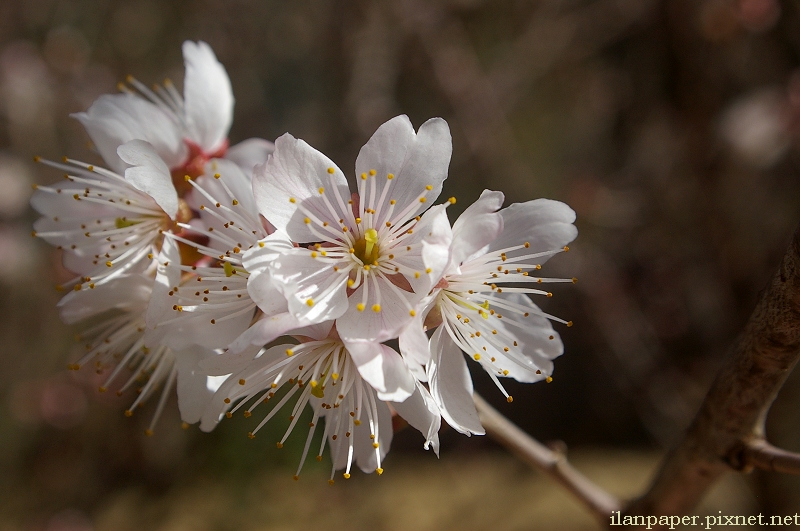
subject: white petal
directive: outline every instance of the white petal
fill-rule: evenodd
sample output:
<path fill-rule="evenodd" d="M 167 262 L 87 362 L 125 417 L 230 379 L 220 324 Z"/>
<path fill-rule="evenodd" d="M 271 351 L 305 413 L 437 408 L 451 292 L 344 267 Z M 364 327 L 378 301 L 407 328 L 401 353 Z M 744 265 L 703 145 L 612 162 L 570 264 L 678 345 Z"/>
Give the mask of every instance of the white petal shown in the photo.
<path fill-rule="evenodd" d="M 371 342 L 345 342 L 346 347 L 358 369 L 360 376 L 375 389 L 380 399 L 401 402 L 410 396 L 415 391 L 415 381 L 400 355 L 390 347 L 379 343 Z"/>
<path fill-rule="evenodd" d="M 147 329 L 145 333 L 145 344 L 149 346 L 156 346 L 168 331 L 166 328 L 156 329 L 157 325 L 168 319 L 172 313 L 169 292 L 180 285 L 181 272 L 180 268 L 181 258 L 177 243 L 171 238 L 166 237 L 163 242 L 162 248 L 157 258 L 156 278 L 153 284 L 151 300 L 147 310 L 146 319 Z"/>
<path fill-rule="evenodd" d="M 426 209 L 440 194 L 443 182 L 446 178 L 452 151 L 452 140 L 447 122 L 440 118 L 433 118 L 424 123 L 416 134 L 407 116 L 403 115 L 394 118 L 381 125 L 366 144 L 362 147 L 356 162 L 356 174 L 358 179 L 363 174 L 369 175 L 370 171 L 374 169 L 377 188 L 375 203 L 371 203 L 368 198 L 361 198 L 363 204 L 377 210 L 380 214 L 375 224 L 382 225 L 388 220 L 382 213 L 386 211 L 390 199 L 396 200 L 395 212 L 400 212 L 413 202 L 417 205 L 405 219 L 410 219 Z M 392 187 L 383 205 L 375 204 L 386 186 Z M 424 194 L 427 200 L 425 203 L 419 203 L 418 198 Z M 388 174 L 393 174 L 395 178 L 388 180 Z M 431 186 L 431 190 L 427 191 L 425 186 Z"/>
<path fill-rule="evenodd" d="M 308 212 L 320 220 L 329 222 L 338 226 L 338 220 L 348 216 L 339 208 L 334 192 L 335 187 L 344 203 L 351 198 L 346 179 L 342 173 L 332 161 L 306 143 L 286 133 L 276 140 L 274 153 L 265 164 L 256 167 L 253 176 L 253 190 L 260 213 L 278 229 L 284 231 L 297 243 L 315 242 L 320 239 L 309 230 L 305 222 Z M 336 209 L 335 215 L 330 212 L 320 194 L 321 188 L 328 197 L 330 202 Z M 333 169 L 333 173 L 328 173 L 329 169 Z"/>
<path fill-rule="evenodd" d="M 252 345 L 240 352 L 226 351 L 222 353 L 206 359 L 200 362 L 200 366 L 205 373 L 211 376 L 218 376 L 227 375 L 238 372 L 245 368 L 248 364 L 254 360 L 262 349 L 262 345 Z"/>
<path fill-rule="evenodd" d="M 169 169 L 165 163 L 159 156 L 151 144 L 142 140 L 132 140 L 122 145 L 117 149 L 117 153 L 124 162 L 132 166 L 125 171 L 125 179 L 137 189 L 150 195 L 163 210 L 174 220 L 178 210 L 178 195 L 173 185 Z"/>
<path fill-rule="evenodd" d="M 441 415 L 435 401 L 426 388 L 417 381 L 415 390 L 411 397 L 402 402 L 392 402 L 391 405 L 400 416 L 421 433 L 425 438 L 424 448 L 427 449 L 432 446 L 435 453 L 439 457 L 439 439 L 438 434 L 441 424 Z"/>
<path fill-rule="evenodd" d="M 232 161 L 240 167 L 250 179 L 252 177 L 253 171 L 255 166 L 265 163 L 276 147 L 273 143 L 260 138 L 249 138 L 230 147 L 225 154 L 225 159 Z"/>
<path fill-rule="evenodd" d="M 405 275 L 417 298 L 410 298 L 411 303 L 415 304 L 420 298 L 428 294 L 441 278 L 449 261 L 452 233 L 446 213 L 445 205 L 436 205 L 423 215 L 419 223 L 414 226 L 411 238 L 403 241 L 402 245 L 408 245 L 412 248 L 410 252 L 405 252 L 394 261 L 413 271 L 420 273 L 419 278 L 415 275 Z"/>
<path fill-rule="evenodd" d="M 124 275 L 93 289 L 85 288 L 79 291 L 71 291 L 61 299 L 57 305 L 61 319 L 67 324 L 73 324 L 84 319 L 112 310 L 120 310 L 130 312 L 144 312 L 150 297 L 153 283 L 151 279 L 141 275 Z"/>
<path fill-rule="evenodd" d="M 553 365 L 552 360 L 564 353 L 564 346 L 558 333 L 554 330 L 551 321 L 541 315 L 541 311 L 533 302 L 528 295 L 516 293 L 504 293 L 496 296 L 529 309 L 529 315 L 525 317 L 517 315 L 513 319 L 521 322 L 523 326 L 513 326 L 504 320 L 494 320 L 493 325 L 498 332 L 512 334 L 519 346 L 514 348 L 508 353 L 488 347 L 495 352 L 489 354 L 497 359 L 498 366 L 509 371 L 508 377 L 512 377 L 518 381 L 529 383 L 543 380 L 553 372 Z"/>
<path fill-rule="evenodd" d="M 197 347 L 193 347 L 188 349 L 174 352 L 177 370 L 177 388 L 178 404 L 181 416 L 181 420 L 189 424 L 193 424 L 199 422 L 202 414 L 209 404 L 214 393 L 207 383 L 209 378 L 200 366 L 200 362 L 204 359 L 217 356 L 214 351 Z"/>
<path fill-rule="evenodd" d="M 127 94 L 103 95 L 94 102 L 85 113 L 77 113 L 70 116 L 79 120 L 86 129 L 96 148 L 108 166 L 118 173 L 123 173 L 126 166 L 117 154 L 117 148 L 121 145 L 136 139 L 144 140 L 152 144 L 158 154 L 170 168 L 180 166 L 187 156 L 187 148 L 183 141 L 181 127 L 175 116 L 171 115 L 152 103 L 138 96 Z"/>
<path fill-rule="evenodd" d="M 465 359 L 461 351 L 441 326 L 436 331 L 431 339 L 431 349 L 432 357 L 428 369 L 429 384 L 431 393 L 440 409 L 442 416 L 453 428 L 462 433 L 469 435 L 474 434 L 482 436 L 485 432 L 480 422 L 473 400 L 473 385 Z"/>
<path fill-rule="evenodd" d="M 231 191 L 238 204 L 234 207 L 245 211 L 251 216 L 258 220 L 258 209 L 252 194 L 252 186 L 250 177 L 237 165 L 233 162 L 225 159 L 213 159 L 205 165 L 205 175 L 197 179 L 198 184 L 214 198 L 228 198 L 229 196 L 222 183 Z M 196 199 L 207 203 L 206 197 Z M 233 208 L 232 202 L 225 206 Z M 216 174 L 220 175 L 220 179 L 214 178 Z"/>
<path fill-rule="evenodd" d="M 418 311 L 416 316 L 408 323 L 399 336 L 399 345 L 400 351 L 409 365 L 427 365 L 431 357 L 428 337 L 425 333 L 423 325 L 426 313 Z"/>
<path fill-rule="evenodd" d="M 463 212 L 453 225 L 453 237 L 451 263 L 451 267 L 456 267 L 474 257 L 485 254 L 489 247 L 503 231 L 503 216 L 496 212 L 502 207 L 504 196 L 501 192 L 496 192 L 484 190 L 480 198 Z"/>
<path fill-rule="evenodd" d="M 287 312 L 263 317 L 251 326 L 230 344 L 228 348 L 232 353 L 236 353 L 244 351 L 252 345 L 260 347 L 293 330 L 308 325 L 308 322 L 298 318 Z"/>
<path fill-rule="evenodd" d="M 218 61 L 210 46 L 204 42 L 184 41 L 183 52 L 186 70 L 184 84 L 184 107 L 190 139 L 197 144 L 207 153 L 213 153 L 224 145 L 232 120 L 234 101 L 230 81 L 224 67 Z"/>
<path fill-rule="evenodd" d="M 260 272 L 268 269 L 272 262 L 284 253 L 294 249 L 292 242 L 284 232 L 278 231 L 260 240 L 255 246 L 244 253 L 242 259 L 243 266 L 250 273 Z"/>
<path fill-rule="evenodd" d="M 561 202 L 547 199 L 537 199 L 523 203 L 516 203 L 507 208 L 500 211 L 504 221 L 503 232 L 490 246 L 490 250 L 497 250 L 519 245 L 529 241 L 530 248 L 507 253 L 509 257 L 522 254 L 560 249 L 575 239 L 577 235 L 577 228 L 572 224 L 575 220 L 575 213 L 569 206 Z M 548 257 L 544 256 L 538 259 L 540 263 L 544 263 Z"/>
<path fill-rule="evenodd" d="M 334 264 L 325 262 L 312 258 L 309 249 L 295 248 L 278 257 L 271 265 L 273 282 L 288 300 L 289 310 L 295 317 L 305 319 L 311 324 L 337 318 L 344 313 L 348 305 L 346 290 L 347 275 L 334 270 Z"/>
<path fill-rule="evenodd" d="M 349 303 L 345 312 L 337 320 L 337 330 L 342 338 L 348 340 L 361 340 L 384 341 L 397 337 L 400 331 L 411 319 L 410 312 L 406 304 L 399 300 L 386 278 L 371 279 L 366 300 L 362 303 L 365 286 L 360 286 L 349 298 Z M 380 289 L 380 311 L 374 311 L 373 306 L 379 303 L 377 295 Z M 412 307 L 418 295 L 408 294 Z M 358 303 L 364 304 L 364 311 L 358 311 Z"/>

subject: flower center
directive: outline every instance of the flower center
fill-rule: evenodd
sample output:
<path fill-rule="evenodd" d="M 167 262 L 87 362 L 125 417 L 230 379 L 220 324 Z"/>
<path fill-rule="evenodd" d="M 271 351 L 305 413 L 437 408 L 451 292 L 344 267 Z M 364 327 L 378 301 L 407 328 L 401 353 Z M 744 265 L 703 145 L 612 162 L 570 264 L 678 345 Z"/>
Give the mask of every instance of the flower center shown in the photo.
<path fill-rule="evenodd" d="M 378 244 L 378 233 L 375 229 L 371 228 L 365 231 L 364 237 L 358 239 L 353 245 L 354 252 L 354 256 L 358 258 L 364 265 L 377 265 L 377 262 L 380 255 L 380 248 Z"/>

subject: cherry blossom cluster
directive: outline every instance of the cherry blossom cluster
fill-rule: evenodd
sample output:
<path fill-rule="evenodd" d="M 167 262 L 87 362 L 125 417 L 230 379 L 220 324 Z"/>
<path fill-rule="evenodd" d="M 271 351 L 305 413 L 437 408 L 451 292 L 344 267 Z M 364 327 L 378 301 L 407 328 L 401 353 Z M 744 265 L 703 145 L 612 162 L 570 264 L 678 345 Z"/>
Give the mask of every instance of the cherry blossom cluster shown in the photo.
<path fill-rule="evenodd" d="M 552 296 L 543 284 L 576 280 L 539 277 L 542 264 L 576 238 L 575 213 L 562 202 L 540 199 L 503 207 L 503 193 L 487 190 L 451 224 L 447 212 L 455 197 L 436 204 L 448 173 L 453 143 L 446 121 L 435 117 L 415 130 L 407 116 L 398 116 L 381 125 L 359 152 L 350 186 L 346 174 L 323 154 L 287 133 L 273 143 L 255 138 L 230 147 L 227 141 L 234 101 L 227 73 L 206 43 L 183 43 L 186 71 L 183 96 L 168 82 L 152 90 L 131 77 L 118 94 L 102 96 L 85 112 L 74 116 L 83 124 L 108 169 L 72 160 L 40 161 L 65 173 L 63 182 L 36 188 L 31 203 L 41 215 L 33 233 L 63 251 L 64 266 L 75 274 L 58 306 L 65 323 L 91 322 L 84 336 L 86 352 L 70 369 L 90 368 L 106 375 L 100 391 L 138 389 L 137 397 L 124 414 L 130 415 L 150 397 L 158 397 L 149 434 L 175 387 L 182 420 L 208 431 L 236 412 L 259 419 L 248 435 L 253 438 L 274 415 L 288 415 L 292 422 L 277 446 L 283 446 L 307 406 L 312 413 L 298 475 L 318 428 L 324 431 L 321 447 L 312 449 L 320 460 L 327 445 L 333 462 L 331 483 L 338 469 L 349 479 L 352 466 L 380 474 L 392 437 L 392 415 L 398 415 L 423 434 L 426 446 L 438 454 L 440 421 L 467 435 L 484 433 L 472 400 L 473 386 L 465 355 L 487 373 L 510 403 L 502 378 L 531 382 L 551 379 L 553 361 L 564 349 L 552 322 L 572 325 L 539 309 L 530 296 Z"/>

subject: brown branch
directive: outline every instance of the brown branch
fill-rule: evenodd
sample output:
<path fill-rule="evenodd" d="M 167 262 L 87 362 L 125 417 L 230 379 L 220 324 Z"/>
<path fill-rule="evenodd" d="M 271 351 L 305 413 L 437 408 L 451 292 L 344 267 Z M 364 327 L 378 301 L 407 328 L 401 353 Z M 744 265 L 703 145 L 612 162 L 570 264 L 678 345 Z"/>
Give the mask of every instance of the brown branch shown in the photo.
<path fill-rule="evenodd" d="M 748 471 L 755 469 L 789 474 L 800 475 L 800 454 L 784 450 L 776 447 L 772 445 L 763 438 L 759 438 L 748 442 L 742 448 L 735 462 L 730 464 L 739 470 Z"/>
<path fill-rule="evenodd" d="M 531 466 L 541 471 L 570 491 L 581 503 L 603 522 L 607 522 L 611 513 L 621 508 L 620 501 L 593 483 L 570 464 L 563 453 L 554 451 L 541 444 L 506 418 L 475 392 L 474 399 L 481 421 L 487 433 Z"/>
<path fill-rule="evenodd" d="M 649 491 L 629 506 L 626 512 L 632 515 L 680 515 L 692 510 L 710 486 L 726 471 L 736 467 L 743 447 L 749 441 L 763 438 L 763 426 L 768 410 L 800 356 L 800 228 L 796 231 L 780 267 L 761 296 L 742 334 L 734 345 L 730 356 L 718 374 L 699 411 L 683 440 L 666 458 Z"/>

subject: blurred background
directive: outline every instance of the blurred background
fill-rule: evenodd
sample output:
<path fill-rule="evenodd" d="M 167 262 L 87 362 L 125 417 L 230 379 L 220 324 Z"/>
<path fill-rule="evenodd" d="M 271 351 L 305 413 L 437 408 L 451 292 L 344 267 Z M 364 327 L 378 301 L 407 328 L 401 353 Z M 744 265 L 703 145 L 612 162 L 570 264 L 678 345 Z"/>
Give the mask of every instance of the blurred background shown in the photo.
<path fill-rule="evenodd" d="M 245 436 L 252 424 L 238 416 L 207 436 L 194 427 L 182 431 L 173 399 L 152 437 L 143 436 L 155 403 L 128 419 L 121 413 L 134 398 L 99 395 L 95 375 L 65 370 L 80 355 L 73 336 L 81 330 L 59 323 L 54 285 L 68 277 L 53 249 L 29 236 L 35 213 L 27 206 L 33 183 L 54 183 L 59 173 L 33 164 L 32 155 L 99 162 L 79 124 L 68 115 L 83 110 L 130 74 L 149 84 L 170 77 L 180 87 L 184 75 L 180 47 L 184 39 L 208 41 L 228 71 L 236 99 L 231 143 L 256 135 L 272 140 L 287 131 L 322 150 L 347 172 L 364 142 L 386 119 L 405 112 L 417 127 L 431 116 L 445 117 L 453 131 L 454 153 L 443 196 L 457 195 L 456 215 L 488 188 L 505 191 L 507 204 L 542 197 L 565 201 L 577 211 L 580 234 L 569 253 L 554 258 L 543 269 L 550 276 L 579 277 L 578 285 L 558 287 L 543 308 L 576 324 L 561 331 L 566 350 L 550 384 L 507 385 L 515 401 L 508 405 L 481 371 L 474 374 L 479 392 L 540 441 L 564 441 L 576 466 L 614 493 L 627 498 L 643 491 L 661 456 L 687 426 L 723 358 L 785 250 L 800 217 L 800 6 L 793 0 L 394 0 L 390 1 L 278 0 L 5 0 L 0 3 L 0 338 L 0 531 L 32 531 L 372 529 L 376 530 L 597 529 L 590 516 L 565 494 L 484 437 L 467 438 L 443 427 L 441 460 L 422 450 L 422 437 L 412 429 L 398 430 L 381 478 L 359 474 L 328 487 L 329 463 L 308 462 L 299 482 L 291 481 L 304 438 L 298 431 L 284 450 L 274 448 L 282 426 L 252 441 Z M 799 479 L 755 473 L 727 477 L 706 499 L 697 514 L 794 514 L 800 506 Z M 792 376 L 769 416 L 768 435 L 773 443 L 800 452 L 800 377 Z"/>

